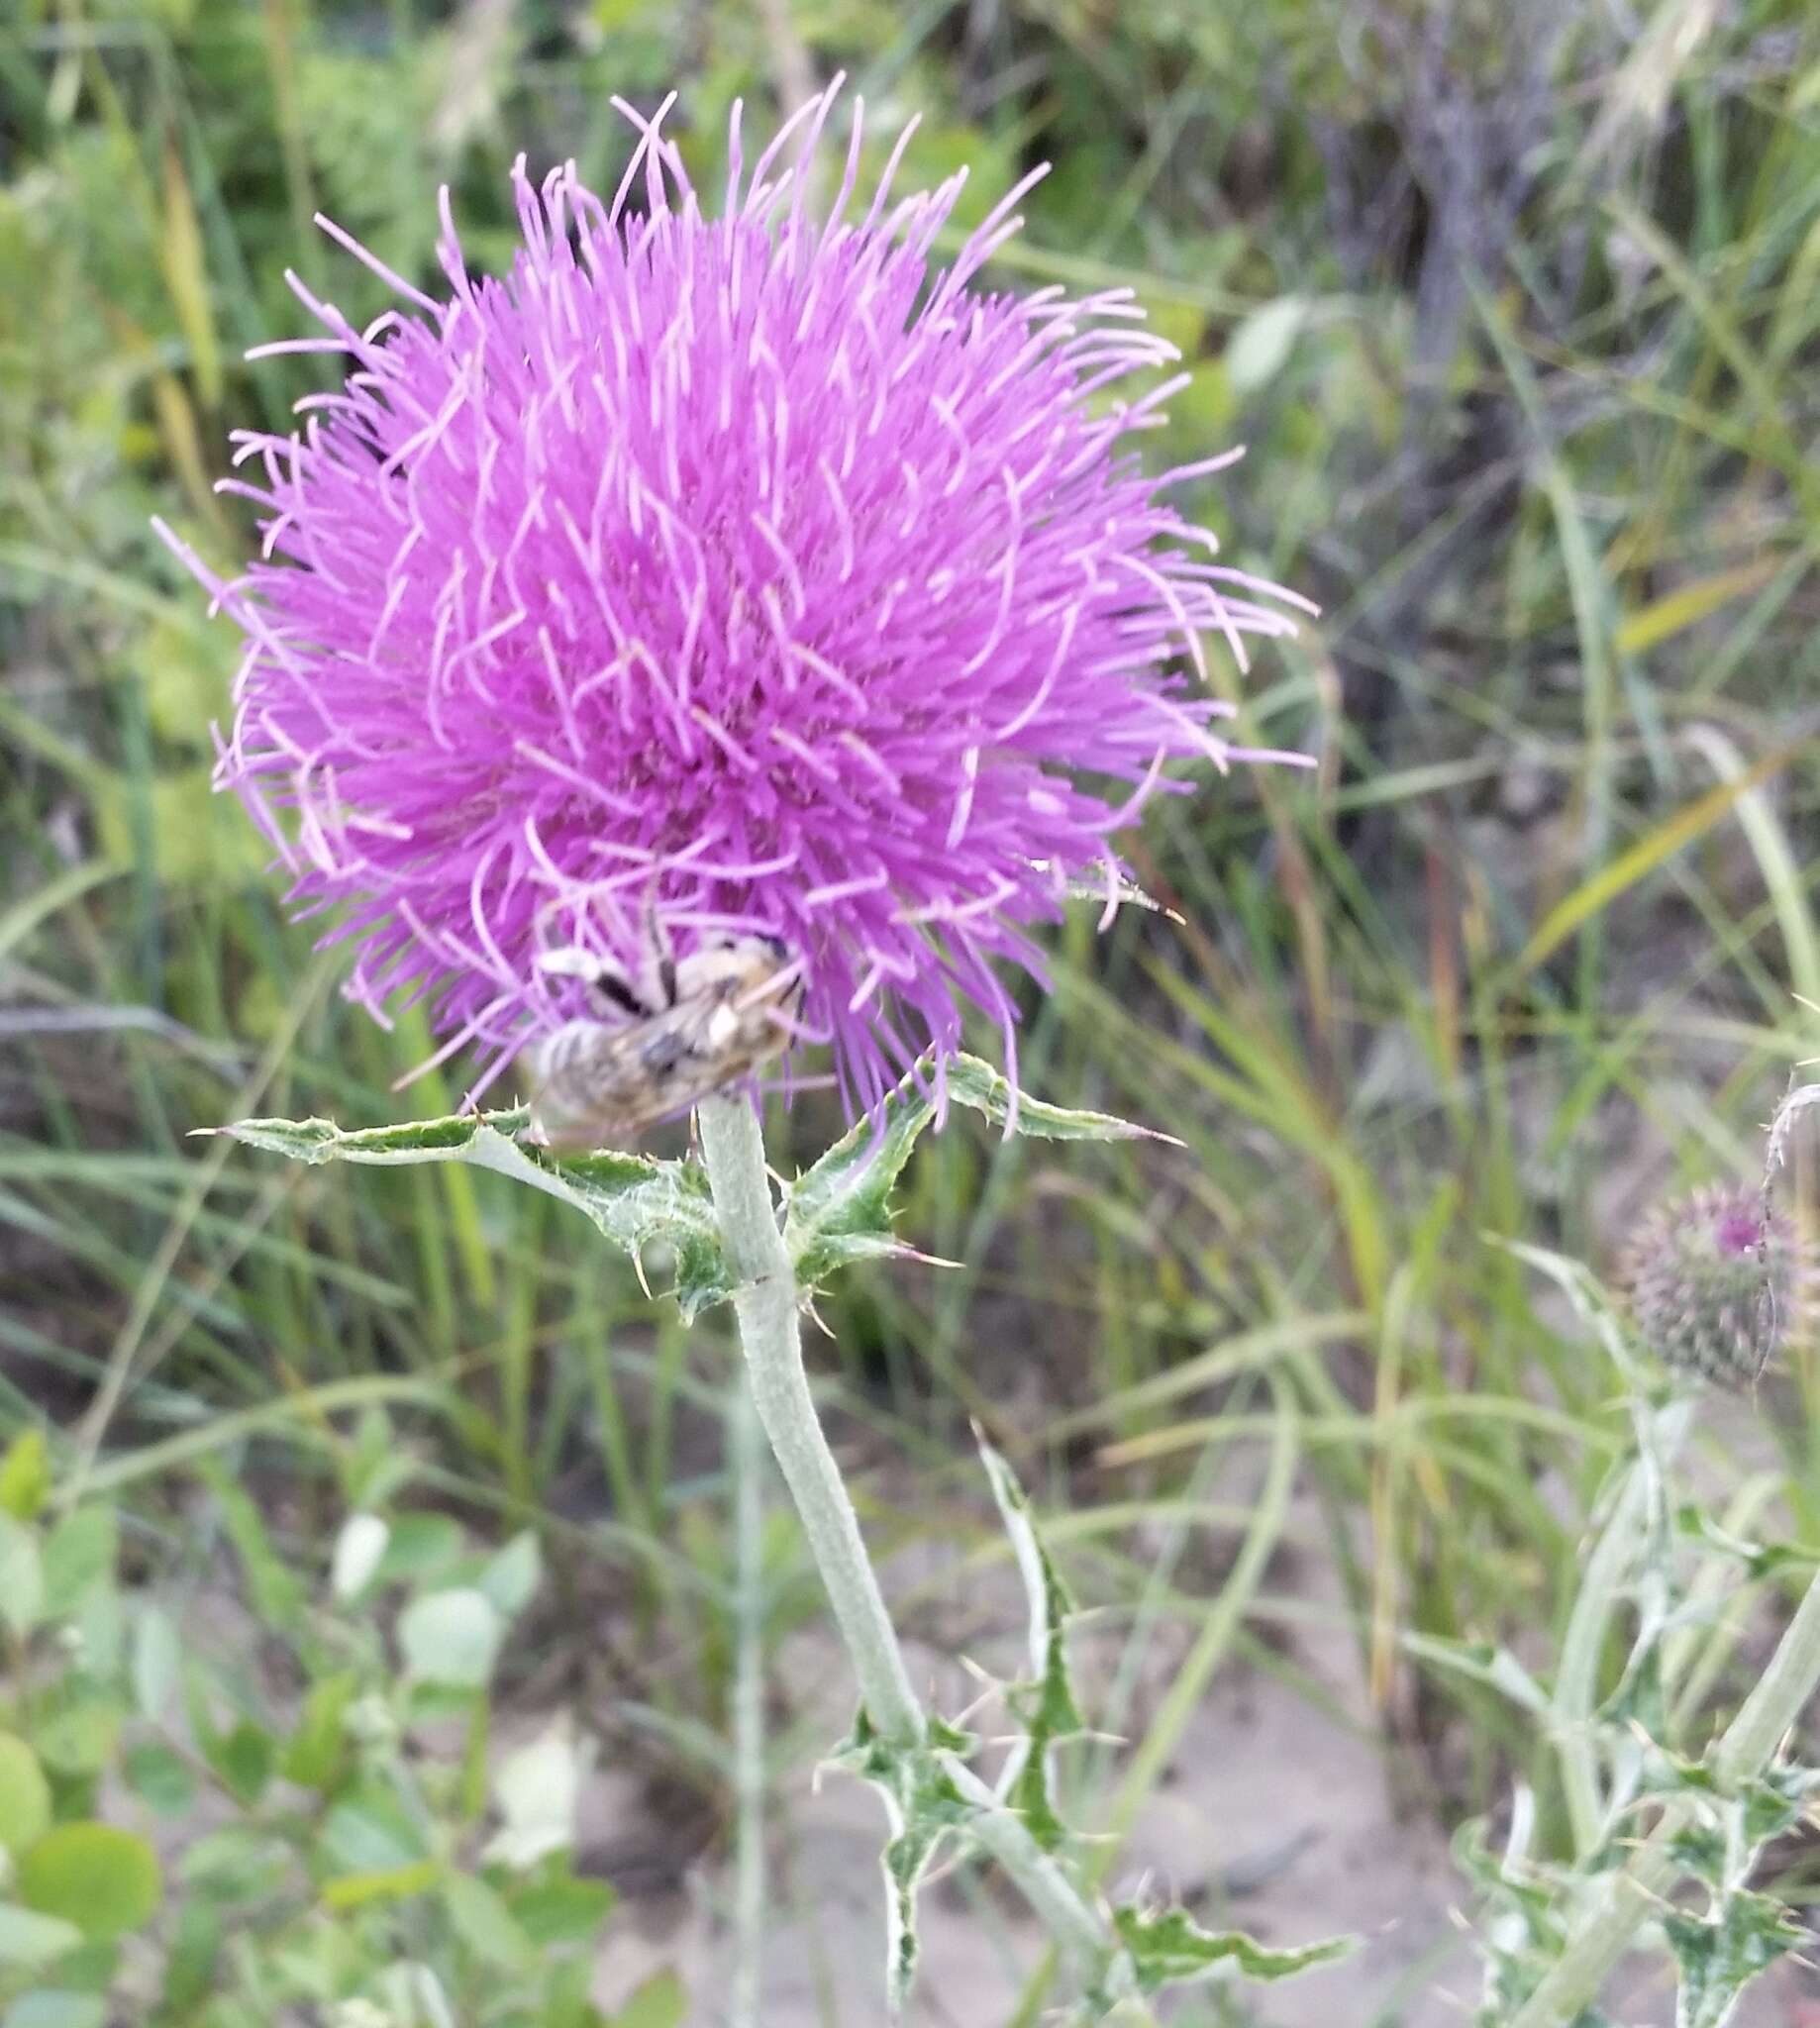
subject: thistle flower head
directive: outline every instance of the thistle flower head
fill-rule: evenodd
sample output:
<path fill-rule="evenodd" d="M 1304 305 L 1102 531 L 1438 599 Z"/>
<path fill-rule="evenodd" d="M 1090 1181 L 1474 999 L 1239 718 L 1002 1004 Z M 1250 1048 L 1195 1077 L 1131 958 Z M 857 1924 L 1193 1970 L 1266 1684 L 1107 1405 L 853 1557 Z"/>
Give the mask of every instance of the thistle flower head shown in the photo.
<path fill-rule="evenodd" d="M 1767 1203 L 1763 1190 L 1711 1184 L 1659 1208 L 1644 1224 L 1630 1244 L 1625 1271 L 1634 1321 L 1644 1343 L 1668 1369 L 1685 1376 L 1727 1381 L 1757 1378 L 1773 1355 L 1787 1326 L 1798 1279 L 1798 1253 L 1789 1224 Z"/>
<path fill-rule="evenodd" d="M 704 208 L 657 117 L 641 120 L 632 166 L 606 201 L 561 167 L 537 186 L 515 170 L 522 247 L 499 279 L 469 274 L 444 195 L 440 294 L 423 293 L 328 226 L 402 301 L 363 331 L 292 280 L 322 334 L 265 348 L 345 356 L 345 384 L 303 400 L 296 432 L 239 434 L 237 489 L 262 510 L 260 555 L 232 585 L 204 579 L 247 639 L 218 776 L 241 794 L 292 873 L 291 899 L 357 946 L 348 992 L 379 1016 L 390 998 L 425 1001 L 449 1052 L 474 1042 L 507 1056 L 587 1011 L 571 968 L 539 966 L 542 952 L 595 952 L 637 971 L 643 923 L 655 912 L 678 957 L 725 935 L 781 938 L 801 965 L 800 1039 L 829 1041 L 850 1106 L 869 1106 L 926 1048 L 956 1049 L 967 1000 L 1013 1028 L 1001 961 L 1044 977 L 1032 933 L 1085 877 L 1119 892 L 1116 835 L 1182 762 L 1261 758 L 1225 745 L 1201 676 L 1209 634 L 1244 660 L 1245 636 L 1291 632 L 1282 594 L 1224 566 L 1163 491 L 1224 458 L 1147 479 L 1131 447 L 1175 383 L 1114 399 L 1118 384 L 1176 356 L 1124 292 L 997 294 L 977 277 L 1017 225 L 1015 188 L 942 268 L 935 253 L 963 181 L 894 200 L 902 139 L 869 198 L 859 193 L 860 109 L 831 208 L 813 217 L 804 187 L 838 85 L 793 120 L 747 171 L 735 108 L 723 203 Z"/>

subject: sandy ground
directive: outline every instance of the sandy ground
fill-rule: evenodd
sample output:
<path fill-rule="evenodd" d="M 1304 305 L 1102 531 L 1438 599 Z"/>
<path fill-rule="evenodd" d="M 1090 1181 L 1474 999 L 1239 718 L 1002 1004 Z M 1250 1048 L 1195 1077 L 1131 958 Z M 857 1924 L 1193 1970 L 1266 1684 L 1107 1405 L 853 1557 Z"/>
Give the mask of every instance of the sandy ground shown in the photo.
<path fill-rule="evenodd" d="M 1224 2002 L 1203 1988 L 1164 2005 L 1164 2019 L 1186 2028 L 1458 2028 L 1472 2018 L 1477 1966 L 1462 1920 L 1468 1896 L 1432 1813 L 1393 1797 L 1387 1757 L 1371 1724 L 1355 1643 L 1336 1617 L 1296 1625 L 1283 1655 L 1328 1703 L 1324 1710 L 1287 1674 L 1231 1659 L 1188 1725 L 1172 1764 L 1136 1826 L 1110 1883 L 1121 1898 L 1146 1890 L 1183 1900 L 1204 1920 L 1241 1927 L 1279 1946 L 1345 1933 L 1361 1940 L 1346 1963 Z M 853 1778 L 796 1765 L 779 1778 L 771 1806 L 774 1888 L 761 2016 L 765 2028 L 886 2028 L 881 1977 L 883 1906 L 877 1868 L 884 1822 L 876 1799 Z M 1045 1943 L 1004 1886 L 961 1868 L 927 1886 L 922 1900 L 922 1973 L 905 2019 L 910 2028 L 998 2028 L 1010 2023 Z M 705 1864 L 668 1892 L 627 1896 L 600 1965 L 599 1997 L 611 2005 L 661 1966 L 673 1966 L 688 1983 L 690 2027 L 711 2028 L 724 2017 L 725 1879 L 719 1867 Z M 850 1715 L 847 1664 L 831 1637 L 813 1630 L 787 1642 L 775 1674 L 792 1722 L 816 1739 L 839 1737 Z M 1791 1964 L 1757 1982 L 1733 2028 L 1820 2028 L 1820 1982 Z M 621 1842 L 641 1806 L 631 1776 L 604 1774 L 585 1807 L 599 1835 Z M 1660 1976 L 1644 1976 L 1613 2010 L 1623 2028 L 1672 2028 L 1672 1994 Z M 962 1709 L 970 1679 L 933 1644 L 910 1653 L 939 1709 Z M 1083 1699 L 1090 1708 L 1107 1661 L 1088 1632 L 1079 1643 Z M 1171 1657 L 1159 1651 L 1139 1708 L 1166 1688 Z M 1298 1593 L 1321 1583 L 1325 1560 L 1302 1559 L 1290 1576 Z M 990 1663 L 1013 1667 L 1010 1646 Z"/>
<path fill-rule="evenodd" d="M 1222 1917 L 1269 1942 L 1289 1944 L 1347 1929 L 1362 1936 L 1361 1949 L 1344 1966 L 1311 1974 L 1264 1996 L 1255 2018 L 1275 2028 L 1391 2021 L 1432 2028 L 1466 2019 L 1473 1970 L 1450 1914 L 1457 1883 L 1445 1840 L 1432 1826 L 1398 1816 L 1384 1787 L 1381 1757 L 1365 1739 L 1315 1719 L 1300 1693 L 1260 1672 L 1239 1670 L 1192 1720 L 1170 1777 L 1137 1827 L 1114 1883 L 1123 1891 L 1145 1884 L 1203 1905 L 1228 1882 Z M 874 1798 L 855 1781 L 830 1774 L 813 1791 L 806 1772 L 782 1785 L 777 1860 L 785 1901 L 773 1926 L 761 2016 L 769 2028 L 872 2028 L 885 2020 L 880 1990 L 883 1914 L 877 1863 L 883 1821 Z M 924 1891 L 921 1977 L 906 2019 L 922 2028 L 977 2028 L 1010 2020 L 1044 1942 L 1007 1896 L 979 1878 L 949 1876 Z M 715 2022 L 718 1880 L 693 1878 L 685 1891 L 632 1906 L 615 1929 L 602 1970 L 602 1998 L 619 1999 L 658 1965 L 673 1964 L 690 1979 L 691 2022 Z M 1205 2002 L 1176 2018 L 1213 2020 Z M 624 1829 L 624 1797 L 613 1806 Z"/>

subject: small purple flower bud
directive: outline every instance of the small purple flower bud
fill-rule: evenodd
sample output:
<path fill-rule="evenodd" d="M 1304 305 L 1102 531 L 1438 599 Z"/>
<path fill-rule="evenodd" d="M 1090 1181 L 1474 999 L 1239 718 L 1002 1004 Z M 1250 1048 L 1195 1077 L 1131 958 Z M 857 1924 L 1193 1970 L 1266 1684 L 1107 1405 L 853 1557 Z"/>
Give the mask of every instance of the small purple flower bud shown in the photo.
<path fill-rule="evenodd" d="M 1789 1224 L 1769 1207 L 1761 1190 L 1710 1184 L 1660 1208 L 1645 1221 L 1628 1248 L 1624 1270 L 1635 1327 L 1646 1348 L 1676 1373 L 1723 1383 L 1759 1378 L 1786 1332 L 1797 1283 L 1797 1249 Z"/>

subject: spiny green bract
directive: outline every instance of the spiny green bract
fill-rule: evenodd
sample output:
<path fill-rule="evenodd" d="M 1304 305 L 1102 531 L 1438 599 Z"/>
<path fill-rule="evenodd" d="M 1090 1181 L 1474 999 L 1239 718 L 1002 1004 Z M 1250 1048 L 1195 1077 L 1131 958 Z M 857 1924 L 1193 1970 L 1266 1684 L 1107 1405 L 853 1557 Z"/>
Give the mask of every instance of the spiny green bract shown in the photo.
<path fill-rule="evenodd" d="M 1796 1250 L 1788 1226 L 1769 1206 L 1761 1190 L 1709 1184 L 1657 1210 L 1632 1240 L 1624 1270 L 1635 1328 L 1646 1346 L 1672 1372 L 1726 1383 L 1757 1378 L 1772 1357 L 1785 1330 L 1795 1283 Z"/>

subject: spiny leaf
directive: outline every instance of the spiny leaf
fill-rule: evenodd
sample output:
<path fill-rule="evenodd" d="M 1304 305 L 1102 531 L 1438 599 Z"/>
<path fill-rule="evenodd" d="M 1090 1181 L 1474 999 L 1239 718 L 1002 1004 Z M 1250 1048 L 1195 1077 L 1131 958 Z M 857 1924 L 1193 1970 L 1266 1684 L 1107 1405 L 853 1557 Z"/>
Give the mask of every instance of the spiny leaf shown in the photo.
<path fill-rule="evenodd" d="M 979 1059 L 961 1054 L 947 1064 L 945 1072 L 927 1063 L 884 1100 L 881 1118 L 863 1118 L 796 1182 L 790 1194 L 784 1233 L 801 1284 L 811 1288 L 837 1268 L 857 1261 L 908 1251 L 892 1236 L 888 1197 L 918 1139 L 935 1116 L 937 1085 L 944 1082 L 947 1102 L 969 1107 L 1000 1123 L 1013 1120 L 1013 1088 L 1006 1078 Z M 1057 1107 L 1018 1093 L 1015 1106 L 1015 1130 L 1022 1136 L 1061 1140 L 1167 1138 L 1106 1114 Z"/>
<path fill-rule="evenodd" d="M 1820 1550 L 1802 1541 L 1765 1544 L 1745 1539 L 1724 1528 L 1707 1509 L 1693 1502 L 1684 1502 L 1676 1509 L 1675 1524 L 1678 1533 L 1739 1562 L 1747 1578 L 1759 1582 L 1791 1571 L 1809 1573 L 1820 1564 Z"/>
<path fill-rule="evenodd" d="M 326 1120 L 251 1119 L 220 1130 L 252 1147 L 311 1165 L 341 1160 L 379 1166 L 453 1161 L 486 1168 L 537 1188 L 581 1211 L 604 1237 L 639 1262 L 650 1247 L 667 1246 L 673 1254 L 674 1292 L 686 1318 L 731 1295 L 734 1281 L 721 1254 L 719 1231 L 705 1174 L 697 1164 L 609 1152 L 562 1159 L 520 1137 L 529 1124 L 528 1109 L 517 1109 L 347 1131 Z"/>
<path fill-rule="evenodd" d="M 1132 1959 L 1144 1991 L 1155 1992 L 1166 1985 L 1199 1980 L 1231 1969 L 1254 1980 L 1274 1981 L 1346 1956 L 1354 1947 L 1352 1939 L 1340 1938 L 1288 1950 L 1270 1949 L 1239 1931 L 1209 1932 L 1183 1910 L 1173 1909 L 1151 1915 L 1128 1905 L 1114 1910 L 1115 1926 Z"/>
<path fill-rule="evenodd" d="M 1544 1248 L 1487 1234 L 1488 1242 L 1541 1271 L 1558 1285 L 1628 1380 L 1636 1376 L 1637 1363 L 1624 1318 L 1606 1289 L 1583 1264 Z"/>
<path fill-rule="evenodd" d="M 1756 1849 L 1793 1829 L 1805 1813 L 1810 1797 L 1820 1785 L 1820 1770 L 1790 1765 L 1773 1765 L 1760 1776 L 1740 1785 L 1734 1797 L 1741 1811 L 1741 1832 L 1746 1845 Z"/>
<path fill-rule="evenodd" d="M 834 1762 L 872 1784 L 884 1802 L 890 1834 L 883 1856 L 887 1909 L 887 1991 L 892 2015 L 901 2010 L 913 1980 L 917 1961 L 916 1894 L 944 1840 L 962 1827 L 974 1809 L 960 1793 L 940 1758 L 944 1751 L 965 1755 L 975 1744 L 968 1735 L 939 1719 L 929 1720 L 925 1741 L 905 1748 L 880 1739 L 861 1709 L 850 1739 L 835 1751 Z"/>
<path fill-rule="evenodd" d="M 1663 1928 L 1676 1959 L 1680 1975 L 1676 2002 L 1676 2028 L 1721 2028 L 1731 2017 L 1746 1985 L 1765 1969 L 1807 1939 L 1807 1932 L 1791 1921 L 1784 1906 L 1771 1895 L 1740 1889 L 1716 1898 L 1712 1910 L 1701 1918 L 1670 1911 L 1663 1917 Z"/>
<path fill-rule="evenodd" d="M 1031 1680 L 1008 1687 L 1007 1702 L 1023 1729 L 1013 1746 L 1001 1787 L 1009 1806 L 1019 1813 L 1040 1845 L 1054 1852 L 1067 1833 L 1054 1805 L 1052 1756 L 1056 1744 L 1084 1730 L 1067 1669 L 1064 1627 L 1073 1602 L 1034 1525 L 1026 1495 L 1010 1466 L 975 1426 L 975 1437 L 999 1512 L 1010 1537 L 1029 1602 Z"/>
<path fill-rule="evenodd" d="M 1496 1690 L 1520 1707 L 1542 1716 L 1548 1709 L 1548 1698 L 1533 1676 L 1506 1647 L 1485 1643 L 1478 1643 L 1406 1631 L 1399 1639 L 1404 1650 L 1415 1658 L 1456 1673 Z"/>

